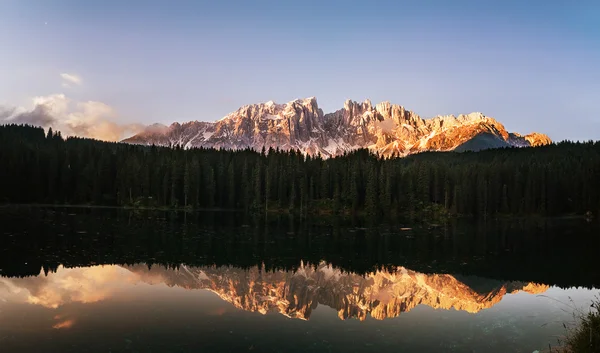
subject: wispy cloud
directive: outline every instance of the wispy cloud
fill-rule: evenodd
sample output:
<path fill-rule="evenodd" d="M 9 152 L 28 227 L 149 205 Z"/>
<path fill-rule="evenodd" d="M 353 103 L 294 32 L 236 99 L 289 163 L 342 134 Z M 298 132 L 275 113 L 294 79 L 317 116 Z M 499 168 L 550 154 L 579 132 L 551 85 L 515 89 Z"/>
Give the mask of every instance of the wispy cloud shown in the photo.
<path fill-rule="evenodd" d="M 65 73 L 61 73 L 60 75 L 62 79 L 67 82 L 63 82 L 63 86 L 65 87 L 69 87 L 69 84 L 81 85 L 82 84 L 82 80 L 80 76 L 73 74 Z"/>
<path fill-rule="evenodd" d="M 75 323 L 76 322 L 72 319 L 66 319 L 68 320 L 61 321 L 52 326 L 55 329 L 68 329 L 72 327 Z"/>

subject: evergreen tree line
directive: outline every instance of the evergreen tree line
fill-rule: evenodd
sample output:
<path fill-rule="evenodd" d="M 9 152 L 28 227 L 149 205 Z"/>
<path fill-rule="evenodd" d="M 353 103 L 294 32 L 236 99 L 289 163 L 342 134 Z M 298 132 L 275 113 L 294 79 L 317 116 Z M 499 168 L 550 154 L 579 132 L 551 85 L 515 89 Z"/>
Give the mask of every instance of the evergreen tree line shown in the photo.
<path fill-rule="evenodd" d="M 144 146 L 105 142 L 73 137 L 65 139 L 50 129 L 47 133 L 41 128 L 23 125 L 0 125 L 0 202 L 15 203 L 90 204 L 97 205 L 236 209 L 255 212 L 288 210 L 302 214 L 320 211 L 336 213 L 361 213 L 389 216 L 427 211 L 483 217 L 496 214 L 529 214 L 552 215 L 600 213 L 600 142 L 573 143 L 568 141 L 538 148 L 510 148 L 461 153 L 447 152 L 429 152 L 402 158 L 379 158 L 365 150 L 354 151 L 336 158 L 306 157 L 296 151 L 264 150 L 260 153 L 250 150 L 233 151 L 197 148 Z"/>

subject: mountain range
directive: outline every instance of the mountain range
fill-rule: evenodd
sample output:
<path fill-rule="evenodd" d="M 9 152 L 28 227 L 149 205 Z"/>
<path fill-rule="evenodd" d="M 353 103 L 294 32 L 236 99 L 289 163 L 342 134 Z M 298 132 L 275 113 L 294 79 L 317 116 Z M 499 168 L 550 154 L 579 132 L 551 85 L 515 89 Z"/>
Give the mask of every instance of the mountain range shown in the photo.
<path fill-rule="evenodd" d="M 123 267 L 138 275 L 141 281 L 152 284 L 163 283 L 171 287 L 210 290 L 226 301 L 243 310 L 262 313 L 277 312 L 287 317 L 308 320 L 312 312 L 319 305 L 324 305 L 336 310 L 340 319 L 354 318 L 363 321 L 369 315 L 376 319 L 393 318 L 421 304 L 438 309 L 452 309 L 475 313 L 493 306 L 499 302 L 505 294 L 523 291 L 538 295 L 548 289 L 549 285 L 511 281 L 507 282 L 471 276 L 461 276 L 446 274 L 425 274 L 401 267 L 390 270 L 379 270 L 363 275 L 347 272 L 321 261 L 317 266 L 301 264 L 296 271 L 268 271 L 258 266 L 246 269 L 229 266 L 215 266 L 197 267 L 182 265 L 176 270 L 159 267 L 151 267 L 141 264 Z"/>
<path fill-rule="evenodd" d="M 462 151 L 492 148 L 538 146 L 552 143 L 548 136 L 538 133 L 524 135 L 508 132 L 503 125 L 493 118 L 478 112 L 458 116 L 448 115 L 425 119 L 399 105 L 384 102 L 374 105 L 367 99 L 363 103 L 347 100 L 342 109 L 326 114 L 319 108 L 315 96 L 304 99 L 297 99 L 284 104 L 277 104 L 272 101 L 244 106 L 215 122 L 190 121 L 182 124 L 174 123 L 169 126 L 158 124 L 151 125 L 142 132 L 122 141 L 127 143 L 147 145 L 180 146 L 187 148 L 201 147 L 233 150 L 250 148 L 259 151 L 263 149 L 297 150 L 308 155 L 320 155 L 324 157 L 334 157 L 356 149 L 367 148 L 382 156 L 401 156 L 426 151 Z"/>

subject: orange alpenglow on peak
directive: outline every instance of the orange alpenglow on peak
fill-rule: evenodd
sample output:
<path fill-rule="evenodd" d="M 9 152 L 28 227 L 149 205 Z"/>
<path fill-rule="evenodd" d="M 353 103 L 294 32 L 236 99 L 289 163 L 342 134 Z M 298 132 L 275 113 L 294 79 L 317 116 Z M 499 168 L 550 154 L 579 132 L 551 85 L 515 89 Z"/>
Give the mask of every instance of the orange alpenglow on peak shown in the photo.
<path fill-rule="evenodd" d="M 400 106 L 386 101 L 373 105 L 368 99 L 361 103 L 347 99 L 342 109 L 326 114 L 319 108 L 315 96 L 304 99 L 297 99 L 284 104 L 278 104 L 272 101 L 244 106 L 215 122 L 199 122 L 175 123 L 168 127 L 152 125 L 142 132 L 123 141 L 134 144 L 171 146 L 179 145 L 185 148 L 200 147 L 238 150 L 249 148 L 259 151 L 263 149 L 298 150 L 305 154 L 331 157 L 364 147 L 382 156 L 401 156 L 426 151 L 473 151 L 491 148 L 540 146 L 552 143 L 548 136 L 538 133 L 523 135 L 507 132 L 504 126 L 494 119 L 479 112 L 456 116 L 452 115 L 423 119 L 415 113 Z"/>

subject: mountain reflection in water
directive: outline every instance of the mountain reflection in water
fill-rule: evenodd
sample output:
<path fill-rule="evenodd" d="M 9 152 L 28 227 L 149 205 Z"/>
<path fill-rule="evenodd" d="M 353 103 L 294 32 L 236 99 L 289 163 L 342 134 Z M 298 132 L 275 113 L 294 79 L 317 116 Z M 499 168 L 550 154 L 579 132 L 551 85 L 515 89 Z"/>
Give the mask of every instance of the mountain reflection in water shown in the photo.
<path fill-rule="evenodd" d="M 242 310 L 261 313 L 276 312 L 291 318 L 307 320 L 318 305 L 324 305 L 336 310 L 340 319 L 356 318 L 362 321 L 369 315 L 376 319 L 393 318 L 422 304 L 435 309 L 453 309 L 474 313 L 495 306 L 506 294 L 522 291 L 534 294 L 544 293 L 549 285 L 513 281 L 504 282 L 471 276 L 455 276 L 448 274 L 424 274 L 400 266 L 393 270 L 380 270 L 362 275 L 345 272 L 323 262 L 317 265 L 301 264 L 296 271 L 270 270 L 256 266 L 246 269 L 229 266 L 217 266 L 197 267 L 182 265 L 175 269 L 158 266 L 150 267 L 144 264 L 119 266 L 111 265 L 76 268 L 59 267 L 55 273 L 41 274 L 36 277 L 0 279 L 0 292 L 4 286 L 18 300 L 54 309 L 67 303 L 92 303 L 107 299 L 127 284 L 145 283 L 155 285 L 164 284 L 170 287 L 179 287 L 191 290 L 204 289 L 213 292 L 225 301 Z M 73 323 L 60 321 L 56 328 L 67 327 Z"/>
<path fill-rule="evenodd" d="M 158 352 L 327 352 L 370 351 L 387 352 L 530 352 L 556 345 L 556 337 L 564 333 L 563 323 L 571 321 L 573 308 L 587 308 L 599 289 L 600 272 L 596 271 L 599 224 L 574 220 L 529 222 L 495 221 L 473 224 L 463 218 L 438 226 L 411 223 L 412 231 L 400 231 L 407 223 L 369 225 L 353 219 L 240 218 L 236 213 L 188 213 L 102 209 L 0 207 L 0 352 Z"/>
<path fill-rule="evenodd" d="M 211 290 L 224 300 L 243 310 L 265 314 L 270 311 L 275 311 L 292 318 L 309 319 L 311 313 L 319 304 L 334 308 L 341 319 L 356 318 L 363 320 L 369 315 L 377 319 L 395 317 L 421 304 L 437 309 L 448 309 L 452 308 L 473 313 L 492 306 L 501 300 L 504 294 L 523 290 L 535 294 L 544 292 L 549 286 L 531 283 L 489 281 L 477 278 L 470 278 L 488 286 L 490 291 L 478 292 L 452 275 L 444 274 L 423 274 L 400 266 L 394 271 L 377 271 L 363 276 L 351 273 L 344 272 L 324 263 L 315 266 L 303 265 L 296 271 L 266 271 L 256 266 L 246 270 L 233 267 L 191 267 L 183 266 L 177 271 L 137 266 L 127 267 L 133 272 L 139 275 L 142 281 L 154 281 L 158 275 L 168 286 L 177 286 L 193 289 L 201 288 Z"/>

